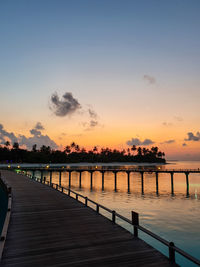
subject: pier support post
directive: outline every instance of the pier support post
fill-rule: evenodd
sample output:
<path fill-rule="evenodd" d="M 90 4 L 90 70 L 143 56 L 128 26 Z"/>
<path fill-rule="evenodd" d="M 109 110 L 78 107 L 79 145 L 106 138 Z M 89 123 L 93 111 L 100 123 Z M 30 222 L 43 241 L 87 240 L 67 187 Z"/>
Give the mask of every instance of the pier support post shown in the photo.
<path fill-rule="evenodd" d="M 40 181 L 42 184 L 43 178 L 43 171 L 41 169 L 41 176 Z"/>
<path fill-rule="evenodd" d="M 142 196 L 144 193 L 144 172 L 143 171 L 139 172 L 141 173 L 141 184 Z"/>
<path fill-rule="evenodd" d="M 32 173 L 32 179 L 35 179 L 35 170 L 33 170 Z"/>
<path fill-rule="evenodd" d="M 156 172 L 156 194 L 159 195 L 159 188 L 158 185 L 159 187 L 158 182 L 158 172 Z"/>
<path fill-rule="evenodd" d="M 82 175 L 82 171 L 79 171 L 79 188 L 81 188 L 81 183 Z"/>
<path fill-rule="evenodd" d="M 69 189 L 71 186 L 71 171 L 68 171 L 69 177 Z"/>
<path fill-rule="evenodd" d="M 114 191 L 117 192 L 117 173 L 118 172 L 114 171 Z"/>
<path fill-rule="evenodd" d="M 63 172 L 59 171 L 59 186 L 61 186 L 61 177 L 62 173 Z"/>
<path fill-rule="evenodd" d="M 130 171 L 125 172 L 127 173 L 127 184 L 128 194 L 130 191 Z"/>
<path fill-rule="evenodd" d="M 171 173 L 171 194 L 173 197 L 174 193 L 174 184 L 173 177 L 174 173 L 172 171 Z"/>
<path fill-rule="evenodd" d="M 104 191 L 104 175 L 105 171 L 101 171 L 102 175 L 102 191 Z"/>
<path fill-rule="evenodd" d="M 186 188 L 187 186 L 186 191 L 186 195 L 189 196 L 189 172 L 185 172 L 186 178 Z"/>
<path fill-rule="evenodd" d="M 92 191 L 93 185 L 93 171 L 90 171 L 90 188 Z"/>
<path fill-rule="evenodd" d="M 50 186 L 52 183 L 52 171 L 50 171 Z"/>

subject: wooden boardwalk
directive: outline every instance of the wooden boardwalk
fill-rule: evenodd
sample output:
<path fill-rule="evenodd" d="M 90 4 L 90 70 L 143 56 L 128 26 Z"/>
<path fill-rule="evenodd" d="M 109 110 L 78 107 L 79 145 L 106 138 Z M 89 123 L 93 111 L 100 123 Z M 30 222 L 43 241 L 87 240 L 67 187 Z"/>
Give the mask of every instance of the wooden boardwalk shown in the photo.
<path fill-rule="evenodd" d="M 6 267 L 59 266 L 68 266 L 72 267 L 77 266 L 121 266 L 119 267 L 128 266 L 178 266 L 175 264 L 170 264 L 167 258 L 143 241 L 134 237 L 129 232 L 100 215 L 73 199 L 47 186 L 40 184 L 25 177 L 8 171 L 2 171 L 2 176 L 12 188 L 13 200 L 11 218 L 1 264 L 2 267 Z"/>

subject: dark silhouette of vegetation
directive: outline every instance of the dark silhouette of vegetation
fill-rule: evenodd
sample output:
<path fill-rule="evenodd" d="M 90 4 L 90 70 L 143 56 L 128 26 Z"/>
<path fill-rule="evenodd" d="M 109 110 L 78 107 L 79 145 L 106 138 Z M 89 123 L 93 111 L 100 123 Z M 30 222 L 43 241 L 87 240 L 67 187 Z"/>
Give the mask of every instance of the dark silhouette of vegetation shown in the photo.
<path fill-rule="evenodd" d="M 4 146 L 0 146 L 0 163 L 19 163 L 23 162 L 30 163 L 67 163 L 90 162 L 152 162 L 150 163 L 157 162 L 165 163 L 164 154 L 163 152 L 159 151 L 158 147 L 151 147 L 151 150 L 144 147 L 137 147 L 134 145 L 126 150 L 120 150 L 107 148 L 103 148 L 99 149 L 96 145 L 92 150 L 87 151 L 84 147 L 81 148 L 77 143 L 73 142 L 65 147 L 64 151 L 56 150 L 51 149 L 51 147 L 43 145 L 40 149 L 37 149 L 37 144 L 33 145 L 32 150 L 30 151 L 20 148 L 19 144 L 16 141 L 10 149 L 10 142 L 5 142 Z"/>

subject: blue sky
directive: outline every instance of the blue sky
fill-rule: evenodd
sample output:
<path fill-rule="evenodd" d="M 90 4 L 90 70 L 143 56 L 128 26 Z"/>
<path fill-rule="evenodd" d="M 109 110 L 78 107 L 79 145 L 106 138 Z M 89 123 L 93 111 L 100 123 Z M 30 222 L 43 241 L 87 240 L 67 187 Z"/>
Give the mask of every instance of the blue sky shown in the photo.
<path fill-rule="evenodd" d="M 164 132 L 164 137 L 176 140 L 177 146 L 169 151 L 182 149 L 181 145 L 188 132 L 199 132 L 199 118 L 200 77 L 199 73 L 200 67 L 200 20 L 199 16 L 200 4 L 198 0 L 186 1 L 182 0 L 164 1 L 160 0 L 116 1 L 87 1 L 83 0 L 67 1 L 36 0 L 24 1 L 0 1 L 0 58 L 1 122 L 8 131 L 12 131 L 18 134 L 28 134 L 31 127 L 38 121 L 45 125 L 46 133 L 52 137 L 59 145 L 69 142 L 78 135 L 86 135 L 81 124 L 88 119 L 85 112 L 88 105 L 92 107 L 98 115 L 100 125 L 88 134 L 93 144 L 108 145 L 112 138 L 111 146 L 122 147 L 128 138 L 150 138 L 159 143 Z M 54 116 L 49 108 L 50 96 L 56 91 L 60 97 L 66 92 L 71 92 L 84 108 L 84 112 L 61 118 Z M 167 122 L 175 127 L 162 130 L 162 122 Z M 124 131 L 119 137 L 115 136 L 120 124 Z M 182 117 L 182 124 L 173 123 L 174 117 Z M 68 135 L 65 140 L 59 141 L 60 135 L 64 131 Z M 86 137 L 80 137 L 78 141 L 89 144 Z M 152 84 L 148 79 L 144 79 L 144 75 L 155 78 Z M 196 153 L 192 144 L 187 153 Z M 110 136 L 107 141 L 103 142 L 102 135 Z M 56 124 L 57 132 L 53 129 Z"/>

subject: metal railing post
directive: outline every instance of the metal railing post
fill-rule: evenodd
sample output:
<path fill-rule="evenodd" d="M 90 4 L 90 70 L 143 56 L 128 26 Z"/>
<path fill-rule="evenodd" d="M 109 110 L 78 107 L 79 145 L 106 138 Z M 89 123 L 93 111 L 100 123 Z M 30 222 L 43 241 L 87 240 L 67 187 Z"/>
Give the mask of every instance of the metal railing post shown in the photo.
<path fill-rule="evenodd" d="M 137 237 L 138 237 L 138 230 L 137 226 L 139 225 L 139 214 L 133 211 L 132 212 L 132 224 L 134 227 L 134 236 Z"/>
<path fill-rule="evenodd" d="M 112 214 L 112 222 L 115 223 L 116 221 L 116 213 L 113 209 Z"/>
<path fill-rule="evenodd" d="M 88 204 L 88 199 L 89 198 L 85 197 L 85 206 L 89 205 Z"/>
<path fill-rule="evenodd" d="M 169 244 L 169 258 L 170 262 L 174 263 L 175 261 L 175 255 L 174 244 L 175 243 L 171 242 Z"/>
<path fill-rule="evenodd" d="M 96 208 L 96 212 L 99 213 L 99 205 L 97 203 Z"/>

